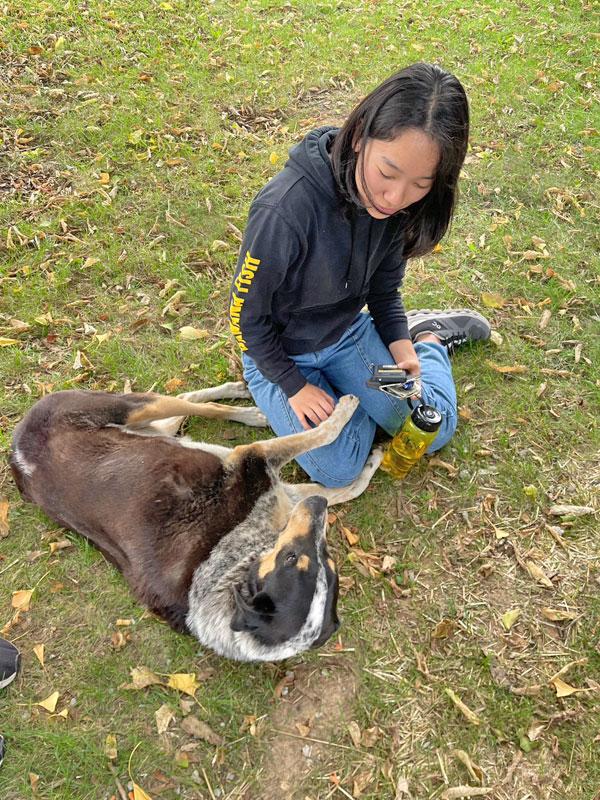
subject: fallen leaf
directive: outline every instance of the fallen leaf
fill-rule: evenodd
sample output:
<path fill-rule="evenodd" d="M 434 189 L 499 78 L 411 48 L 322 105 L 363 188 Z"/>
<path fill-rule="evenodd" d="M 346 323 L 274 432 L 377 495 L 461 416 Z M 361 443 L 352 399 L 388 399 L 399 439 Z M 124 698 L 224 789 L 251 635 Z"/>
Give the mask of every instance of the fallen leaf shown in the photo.
<path fill-rule="evenodd" d="M 139 666 L 131 668 L 130 672 L 132 679 L 132 683 L 124 685 L 120 688 L 127 689 L 142 689 L 154 684 L 164 685 L 164 680 L 145 666 Z"/>
<path fill-rule="evenodd" d="M 191 714 L 183 720 L 180 727 L 187 733 L 195 738 L 198 738 L 206 741 L 216 746 L 223 744 L 223 738 L 212 730 L 208 725 Z"/>
<path fill-rule="evenodd" d="M 528 367 L 521 365 L 509 365 L 505 366 L 497 364 L 494 362 L 487 360 L 484 362 L 491 368 L 495 371 L 502 374 L 524 374 L 528 372 Z"/>
<path fill-rule="evenodd" d="M 556 516 L 570 516 L 577 517 L 595 513 L 595 511 L 592 507 L 564 504 L 555 504 L 549 510 L 549 514 Z"/>
<path fill-rule="evenodd" d="M 132 782 L 133 790 L 133 800 L 152 800 L 152 798 L 138 785 L 134 782 Z"/>
<path fill-rule="evenodd" d="M 50 554 L 54 554 L 56 552 L 73 546 L 72 542 L 68 540 L 62 540 L 57 542 L 52 542 L 49 544 Z"/>
<path fill-rule="evenodd" d="M 6 498 L 2 497 L 0 500 L 0 539 L 8 536 L 9 532 L 8 512 L 9 508 L 9 502 Z"/>
<path fill-rule="evenodd" d="M 557 621 L 574 620 L 579 617 L 579 613 L 558 609 L 554 609 L 547 607 L 543 607 L 541 610 L 542 615 L 547 619 L 551 621 Z"/>
<path fill-rule="evenodd" d="M 118 618 L 115 623 L 116 626 L 130 626 L 134 624 L 135 620 L 130 618 L 124 619 L 126 618 Z"/>
<path fill-rule="evenodd" d="M 191 326 L 184 326 L 179 329 L 179 336 L 182 340 L 186 341 L 190 341 L 208 338 L 210 334 L 208 330 L 204 329 L 198 329 Z"/>
<path fill-rule="evenodd" d="M 359 725 L 356 721 L 352 720 L 352 721 L 348 723 L 348 731 L 355 747 L 359 749 L 361 742 L 361 733 Z"/>
<path fill-rule="evenodd" d="M 25 612 L 29 611 L 31 599 L 34 590 L 18 590 L 20 591 L 13 592 L 11 604 L 16 610 Z"/>
<path fill-rule="evenodd" d="M 360 538 L 358 535 L 351 531 L 348 527 L 341 525 L 341 531 L 350 546 L 354 546 L 359 543 Z"/>
<path fill-rule="evenodd" d="M 113 734 L 107 734 L 105 741 L 105 746 L 104 751 L 107 758 L 113 761 L 117 759 L 118 756 L 116 736 Z"/>
<path fill-rule="evenodd" d="M 515 623 L 518 620 L 522 613 L 520 609 L 515 609 L 508 611 L 502 615 L 501 620 L 504 627 L 508 632 Z"/>
<path fill-rule="evenodd" d="M 542 314 L 540 318 L 539 325 L 539 329 L 542 330 L 546 328 L 550 320 L 552 313 L 550 309 L 545 309 Z"/>
<path fill-rule="evenodd" d="M 451 619 L 445 618 L 438 622 L 431 635 L 431 639 L 440 639 L 447 638 L 453 634 L 456 628 L 456 622 Z"/>
<path fill-rule="evenodd" d="M 172 674 L 168 676 L 169 679 L 167 685 L 169 687 L 194 697 L 197 690 L 200 686 L 194 673 L 187 674 L 181 673 L 179 674 Z"/>
<path fill-rule="evenodd" d="M 373 727 L 366 729 L 362 732 L 361 739 L 362 745 L 367 748 L 373 747 L 381 733 L 381 729 L 377 726 L 373 726 Z"/>
<path fill-rule="evenodd" d="M 55 691 L 44 700 L 35 704 L 40 706 L 45 709 L 51 713 L 54 713 L 59 697 L 59 692 Z"/>
<path fill-rule="evenodd" d="M 470 709 L 456 694 L 451 688 L 445 688 L 444 691 L 469 722 L 475 725 L 480 725 L 480 719 L 477 714 Z"/>
<path fill-rule="evenodd" d="M 500 295 L 496 293 L 484 292 L 481 295 L 481 299 L 484 306 L 488 308 L 497 309 L 503 308 L 506 302 L 504 298 Z"/>
<path fill-rule="evenodd" d="M 590 691 L 587 689 L 576 688 L 564 682 L 561 678 L 555 677 L 550 682 L 554 687 L 556 691 L 556 695 L 558 698 L 565 697 L 578 693 Z"/>
<path fill-rule="evenodd" d="M 4 337 L 0 337 L 0 347 L 6 347 L 20 344 L 20 341 L 15 339 Z"/>
<path fill-rule="evenodd" d="M 526 560 L 525 564 L 528 572 L 534 580 L 547 588 L 554 588 L 554 585 L 541 568 L 532 560 Z"/>
<path fill-rule="evenodd" d="M 484 775 L 483 770 L 472 761 L 469 755 L 466 751 L 459 749 L 452 750 L 452 754 L 461 761 L 467 769 L 471 777 L 475 782 L 480 783 L 482 782 Z"/>
<path fill-rule="evenodd" d="M 179 378 L 173 378 L 165 382 L 164 386 L 165 392 L 170 394 L 175 392 L 179 389 L 184 385 L 184 381 Z"/>
<path fill-rule="evenodd" d="M 36 656 L 42 667 L 44 667 L 44 652 L 45 648 L 44 644 L 38 644 L 33 647 L 33 651 Z"/>
<path fill-rule="evenodd" d="M 40 779 L 40 775 L 30 772 L 28 775 L 32 792 L 34 795 L 37 793 L 38 785 Z"/>
<path fill-rule="evenodd" d="M 165 733 L 169 726 L 176 718 L 176 717 L 172 710 L 167 704 L 163 704 L 155 713 L 156 724 L 157 726 L 157 731 L 159 735 Z"/>
<path fill-rule="evenodd" d="M 353 796 L 356 798 L 360 797 L 371 782 L 373 774 L 373 769 L 369 770 L 364 770 L 356 774 L 353 779 Z"/>

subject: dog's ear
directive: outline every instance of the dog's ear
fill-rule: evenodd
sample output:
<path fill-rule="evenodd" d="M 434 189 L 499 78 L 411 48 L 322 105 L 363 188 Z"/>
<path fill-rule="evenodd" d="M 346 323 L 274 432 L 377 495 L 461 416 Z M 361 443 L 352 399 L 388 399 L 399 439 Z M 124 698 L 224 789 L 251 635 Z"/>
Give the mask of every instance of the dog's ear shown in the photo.
<path fill-rule="evenodd" d="M 269 594 L 265 592 L 260 592 L 252 598 L 250 604 L 243 598 L 238 587 L 234 587 L 234 596 L 236 607 L 231 621 L 230 626 L 233 631 L 251 631 L 256 630 L 261 622 L 264 623 L 265 617 L 274 613 L 275 609 L 275 605 Z"/>

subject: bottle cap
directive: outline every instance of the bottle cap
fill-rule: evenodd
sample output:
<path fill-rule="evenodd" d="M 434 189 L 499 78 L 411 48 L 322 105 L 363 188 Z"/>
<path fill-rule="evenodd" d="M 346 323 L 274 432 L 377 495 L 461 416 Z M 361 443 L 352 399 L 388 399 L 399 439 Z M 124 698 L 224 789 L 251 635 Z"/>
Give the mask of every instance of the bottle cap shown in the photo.
<path fill-rule="evenodd" d="M 421 404 L 412 411 L 411 418 L 416 427 L 425 432 L 433 432 L 438 430 L 442 421 L 442 417 L 439 411 L 432 406 Z"/>

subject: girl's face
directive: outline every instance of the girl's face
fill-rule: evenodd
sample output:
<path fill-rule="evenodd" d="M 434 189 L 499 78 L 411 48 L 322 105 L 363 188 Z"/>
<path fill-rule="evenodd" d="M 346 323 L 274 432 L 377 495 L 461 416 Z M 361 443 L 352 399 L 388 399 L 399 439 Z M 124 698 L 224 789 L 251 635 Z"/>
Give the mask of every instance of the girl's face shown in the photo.
<path fill-rule="evenodd" d="M 430 190 L 434 180 L 439 158 L 439 148 L 429 135 L 419 129 L 411 128 L 405 130 L 392 140 L 368 139 L 363 153 L 359 152 L 361 147 L 360 143 L 354 148 L 359 154 L 356 165 L 355 178 L 361 200 L 370 215 L 376 219 L 384 219 L 404 209 L 423 198 Z"/>

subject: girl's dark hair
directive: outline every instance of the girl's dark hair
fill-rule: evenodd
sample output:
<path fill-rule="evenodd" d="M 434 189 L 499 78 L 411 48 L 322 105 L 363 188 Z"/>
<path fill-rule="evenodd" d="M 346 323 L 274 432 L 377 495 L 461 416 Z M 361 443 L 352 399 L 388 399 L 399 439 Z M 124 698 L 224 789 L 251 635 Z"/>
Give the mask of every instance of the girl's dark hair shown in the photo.
<path fill-rule="evenodd" d="M 332 166 L 339 191 L 346 205 L 363 207 L 356 183 L 355 176 L 357 161 L 364 181 L 363 163 L 365 147 L 369 138 L 390 141 L 407 129 L 418 129 L 429 135 L 439 148 L 440 158 L 431 189 L 422 199 L 402 211 L 405 257 L 418 256 L 429 252 L 441 239 L 449 226 L 456 202 L 458 176 L 466 154 L 469 129 L 469 114 L 466 94 L 458 79 L 438 66 L 424 63 L 416 63 L 395 74 L 382 83 L 356 106 L 336 136 L 331 151 Z M 354 149 L 358 143 L 360 147 L 358 154 Z"/>

